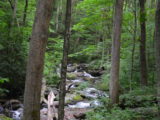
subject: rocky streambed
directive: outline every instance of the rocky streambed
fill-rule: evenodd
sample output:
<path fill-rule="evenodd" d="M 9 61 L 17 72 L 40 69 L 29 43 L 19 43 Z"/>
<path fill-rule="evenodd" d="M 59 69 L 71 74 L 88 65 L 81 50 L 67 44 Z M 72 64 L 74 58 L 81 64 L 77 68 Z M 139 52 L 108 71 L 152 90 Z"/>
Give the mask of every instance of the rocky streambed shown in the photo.
<path fill-rule="evenodd" d="M 95 74 L 97 76 L 94 76 L 86 72 L 86 66 L 82 65 L 84 66 L 70 64 L 67 68 L 68 73 L 67 71 L 66 89 L 67 91 L 65 101 L 66 105 L 65 106 L 65 120 L 76 120 L 85 119 L 85 113 L 91 110 L 96 107 L 101 106 L 102 104 L 99 100 L 99 98 L 104 97 L 108 97 L 108 96 L 104 91 L 98 90 L 95 86 L 100 80 L 100 76 L 99 76 L 101 73 Z M 23 105 L 20 101 L 16 100 L 11 100 L 7 102 L 2 104 L 0 107 L 0 112 L 1 114 L 9 117 L 15 120 L 21 120 L 23 113 Z M 47 90 L 52 91 L 55 96 L 54 102 L 53 102 L 55 106 L 54 105 L 55 109 L 53 114 L 57 114 L 58 108 L 58 89 L 49 87 L 48 88 Z M 41 120 L 47 120 L 48 108 L 47 104 L 44 102 L 43 101 L 41 112 Z M 96 73 L 95 70 L 94 73 Z"/>

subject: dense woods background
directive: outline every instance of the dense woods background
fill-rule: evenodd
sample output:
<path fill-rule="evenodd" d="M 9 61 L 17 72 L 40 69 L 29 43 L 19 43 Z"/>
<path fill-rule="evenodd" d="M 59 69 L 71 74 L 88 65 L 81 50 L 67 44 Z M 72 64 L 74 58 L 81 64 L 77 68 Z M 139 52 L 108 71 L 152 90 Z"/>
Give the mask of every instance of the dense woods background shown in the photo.
<path fill-rule="evenodd" d="M 96 77 L 98 76 L 98 83 L 95 84 L 89 81 L 80 84 L 78 89 L 83 89 L 88 87 L 88 83 L 90 83 L 98 89 L 103 91 L 111 97 L 109 98 L 105 96 L 98 98 L 103 105 L 94 108 L 85 115 L 85 119 L 90 120 L 158 120 L 159 107 L 160 101 L 159 97 L 160 95 L 160 45 L 160 0 L 52 0 L 39 0 L 39 4 L 36 6 L 36 0 L 1 0 L 0 3 L 0 107 L 5 108 L 3 104 L 7 101 L 13 99 L 24 100 L 23 94 L 24 94 L 26 70 L 30 79 L 30 84 L 33 80 L 37 89 L 37 93 L 39 93 L 41 84 L 37 84 L 43 77 L 42 84 L 45 80 L 47 87 L 60 89 L 60 98 L 62 98 L 59 107 L 61 111 L 58 116 L 62 115 L 58 120 L 63 120 L 64 104 L 66 78 L 75 79 L 75 75 L 67 73 L 67 64 L 75 66 L 82 66 L 85 64 L 85 71 Z M 43 52 L 38 51 L 39 50 L 45 49 L 41 41 L 46 40 L 46 48 L 43 76 L 37 72 L 39 79 L 34 78 L 36 75 L 32 78 L 26 69 L 29 51 L 29 41 L 33 51 L 30 50 L 30 55 L 42 55 L 40 60 L 39 57 L 30 59 L 30 65 L 31 63 L 33 68 L 35 64 L 41 65 L 39 69 L 43 69 Z M 33 24 L 39 27 L 37 30 L 34 29 Z M 37 13 L 35 19 L 36 7 L 40 14 Z M 46 8 L 50 9 L 49 13 L 45 12 Z M 48 28 L 49 27 L 48 41 L 47 41 L 47 34 Z M 39 101 L 35 101 L 34 105 L 39 103 Z M 30 95 L 31 91 L 27 93 L 26 96 Z M 27 118 L 23 120 L 31 120 L 31 118 Z M 50 1 L 52 6 L 48 7 Z M 26 104 L 28 98 L 25 96 Z M 33 49 L 37 49 L 37 54 Z M 33 39 L 34 35 L 38 38 Z M 41 44 L 44 48 L 40 49 Z M 63 70 L 60 72 L 61 65 Z M 42 4 L 41 8 L 37 6 Z M 42 26 L 46 24 L 48 23 L 48 26 Z M 38 120 L 41 118 L 36 119 L 32 118 L 34 120 Z M 38 64 L 38 60 L 42 63 Z M 33 103 L 35 99 L 32 101 L 28 101 Z M 50 22 L 49 19 L 52 14 Z M 46 36 L 43 38 L 42 34 Z M 40 114 L 39 112 L 34 114 Z M 32 41 L 37 40 L 37 42 Z"/>

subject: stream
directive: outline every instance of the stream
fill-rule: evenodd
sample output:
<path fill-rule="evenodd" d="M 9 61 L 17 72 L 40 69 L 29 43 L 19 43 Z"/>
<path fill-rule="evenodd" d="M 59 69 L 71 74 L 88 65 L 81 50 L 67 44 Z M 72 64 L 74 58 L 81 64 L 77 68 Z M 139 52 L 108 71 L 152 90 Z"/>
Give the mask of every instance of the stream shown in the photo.
<path fill-rule="evenodd" d="M 77 120 L 84 119 L 85 117 L 85 113 L 95 108 L 96 107 L 104 105 L 100 102 L 99 98 L 104 97 L 108 97 L 108 96 L 104 91 L 98 90 L 95 86 L 100 79 L 100 76 L 93 76 L 85 71 L 85 69 L 82 69 L 84 68 L 77 65 L 69 64 L 67 68 L 67 73 L 66 88 L 67 92 L 66 94 L 65 101 L 66 105 L 65 106 L 65 116 L 64 120 Z M 19 104 L 19 107 L 9 110 L 9 114 L 7 114 L 5 115 L 14 119 L 12 120 L 21 120 L 23 112 L 23 105 L 20 103 L 16 103 Z M 43 104 L 42 106 L 41 113 L 41 120 L 47 120 L 47 114 L 48 108 L 47 110 L 47 105 Z M 58 103 L 58 99 L 54 99 L 56 100 L 54 102 Z M 56 92 L 58 93 L 58 89 Z M 58 98 L 58 94 L 56 97 Z"/>

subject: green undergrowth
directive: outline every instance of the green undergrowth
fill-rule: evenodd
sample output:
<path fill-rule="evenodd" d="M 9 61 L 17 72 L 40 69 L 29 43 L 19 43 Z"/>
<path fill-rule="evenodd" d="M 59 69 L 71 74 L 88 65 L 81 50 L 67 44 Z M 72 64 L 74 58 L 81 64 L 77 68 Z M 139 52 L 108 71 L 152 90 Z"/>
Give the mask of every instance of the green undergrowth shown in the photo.
<path fill-rule="evenodd" d="M 0 120 L 14 120 L 5 116 L 1 116 L 0 114 Z"/>
<path fill-rule="evenodd" d="M 157 116 L 158 116 L 158 106 L 157 104 L 155 90 L 156 90 L 153 86 L 152 90 L 151 87 L 144 87 L 143 89 L 141 88 L 137 88 L 127 93 L 125 93 L 120 96 L 120 100 L 119 104 L 114 106 L 115 107 L 111 107 L 110 104 L 109 98 L 102 98 L 100 99 L 103 104 L 103 106 L 96 108 L 87 114 L 87 120 L 159 120 Z"/>

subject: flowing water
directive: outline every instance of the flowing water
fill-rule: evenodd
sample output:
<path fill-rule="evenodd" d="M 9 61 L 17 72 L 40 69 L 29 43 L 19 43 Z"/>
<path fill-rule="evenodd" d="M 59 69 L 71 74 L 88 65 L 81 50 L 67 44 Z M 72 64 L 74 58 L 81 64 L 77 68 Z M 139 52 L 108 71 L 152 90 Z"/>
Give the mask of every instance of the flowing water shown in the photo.
<path fill-rule="evenodd" d="M 95 83 L 91 81 L 95 81 L 100 79 L 96 77 L 95 77 L 83 70 L 80 71 L 82 72 L 77 72 L 80 70 L 76 69 L 73 71 L 68 73 L 78 76 L 74 79 L 68 80 L 67 78 L 66 82 L 67 80 L 66 88 L 68 91 L 66 95 L 66 99 L 65 100 L 67 104 L 66 104 L 65 108 L 66 110 L 71 109 L 74 111 L 74 109 L 92 109 L 96 107 L 100 106 L 103 104 L 99 101 L 99 97 L 100 98 L 104 96 L 107 97 L 107 94 L 103 91 L 96 89 L 94 86 Z M 11 113 L 11 117 L 15 120 L 21 120 L 22 115 L 23 111 L 23 108 L 18 108 L 20 109 L 10 111 Z M 45 107 L 41 109 L 41 114 L 45 114 L 42 116 L 45 116 L 47 112 L 47 107 L 46 109 Z M 75 101 L 75 99 L 77 96 L 81 98 L 78 100 L 77 98 Z M 82 84 L 87 85 L 84 87 L 79 87 L 83 85 Z M 69 67 L 71 66 L 73 65 L 69 65 Z"/>

